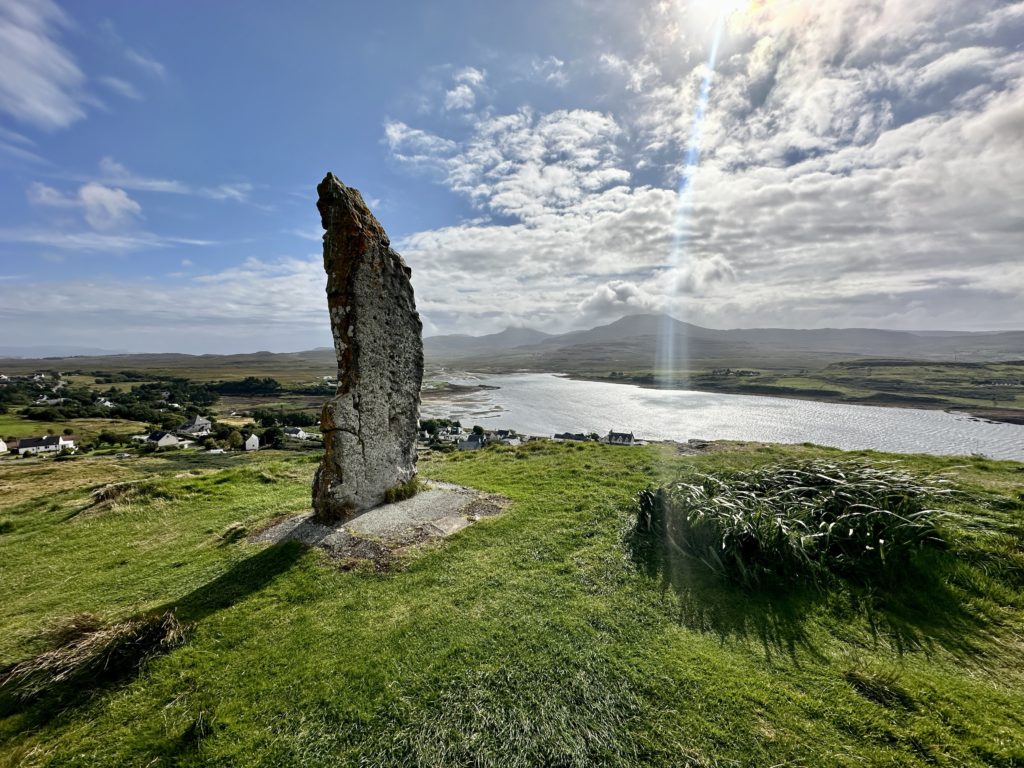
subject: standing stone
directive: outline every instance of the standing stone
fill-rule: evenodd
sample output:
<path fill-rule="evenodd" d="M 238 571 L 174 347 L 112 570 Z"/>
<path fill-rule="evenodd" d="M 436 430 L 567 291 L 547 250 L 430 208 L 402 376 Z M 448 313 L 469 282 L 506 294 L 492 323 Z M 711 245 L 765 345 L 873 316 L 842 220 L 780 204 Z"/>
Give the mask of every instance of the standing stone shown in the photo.
<path fill-rule="evenodd" d="M 328 305 L 338 364 L 338 386 L 336 394 L 323 407 L 321 421 L 325 453 L 313 481 L 313 505 L 316 518 L 325 521 L 343 520 L 382 503 L 388 490 L 412 481 L 415 476 L 419 402 L 423 371 L 422 326 L 415 305 L 410 269 L 391 247 L 387 234 L 368 208 L 358 190 L 347 187 L 330 172 L 318 186 L 318 207 L 326 234 L 323 239 Z"/>

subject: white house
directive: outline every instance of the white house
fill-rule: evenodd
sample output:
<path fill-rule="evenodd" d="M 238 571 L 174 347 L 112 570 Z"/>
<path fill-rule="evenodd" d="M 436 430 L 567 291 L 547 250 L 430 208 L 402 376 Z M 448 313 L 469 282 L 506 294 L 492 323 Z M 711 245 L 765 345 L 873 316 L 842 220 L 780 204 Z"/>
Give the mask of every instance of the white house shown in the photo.
<path fill-rule="evenodd" d="M 0 440 L 0 454 L 4 454 L 8 452 L 8 447 L 6 443 L 1 439 Z"/>
<path fill-rule="evenodd" d="M 171 433 L 163 431 L 154 431 L 147 436 L 146 443 L 155 445 L 158 449 L 173 448 L 183 448 L 192 445 L 193 441 L 181 439 Z"/>
<path fill-rule="evenodd" d="M 310 435 L 299 427 L 285 427 L 283 431 L 286 436 L 296 439 L 303 440 L 307 440 Z"/>
<path fill-rule="evenodd" d="M 624 445 L 631 446 L 635 444 L 635 439 L 633 433 L 618 433 L 610 430 L 605 441 L 610 445 Z"/>
<path fill-rule="evenodd" d="M 57 452 L 64 449 L 73 450 L 75 447 L 74 438 L 69 436 L 60 435 L 58 436 L 48 436 L 36 438 L 26 438 L 18 440 L 18 455 L 26 455 L 50 452 Z"/>
<path fill-rule="evenodd" d="M 244 451 L 254 451 L 259 450 L 260 445 L 258 437 L 254 434 L 252 434 L 245 440 L 244 445 Z"/>

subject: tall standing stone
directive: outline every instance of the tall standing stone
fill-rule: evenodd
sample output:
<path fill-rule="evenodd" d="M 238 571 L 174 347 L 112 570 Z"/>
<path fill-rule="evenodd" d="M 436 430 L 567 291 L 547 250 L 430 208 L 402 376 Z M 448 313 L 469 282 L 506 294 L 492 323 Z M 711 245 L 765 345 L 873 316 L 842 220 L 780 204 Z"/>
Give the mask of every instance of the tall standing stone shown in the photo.
<path fill-rule="evenodd" d="M 330 172 L 318 186 L 318 208 L 325 233 L 323 251 L 329 312 L 338 364 L 338 386 L 336 394 L 323 407 L 321 421 L 325 452 L 313 484 L 313 505 L 316 518 L 327 521 L 345 519 L 382 503 L 388 490 L 412 480 L 416 473 L 416 439 L 423 368 L 422 327 L 415 305 L 410 269 L 391 247 L 387 234 L 368 208 L 358 190 L 347 187 Z"/>

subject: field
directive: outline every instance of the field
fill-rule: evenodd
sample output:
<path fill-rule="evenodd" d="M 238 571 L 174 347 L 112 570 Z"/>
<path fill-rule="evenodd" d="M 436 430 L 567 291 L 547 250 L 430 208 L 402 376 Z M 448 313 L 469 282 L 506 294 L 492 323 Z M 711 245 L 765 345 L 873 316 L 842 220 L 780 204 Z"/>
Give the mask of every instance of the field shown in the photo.
<path fill-rule="evenodd" d="M 831 449 L 731 444 L 692 457 L 658 445 L 635 449 L 541 442 L 422 460 L 421 474 L 504 494 L 513 504 L 503 516 L 481 521 L 438 547 L 407 556 L 386 568 L 340 564 L 295 545 L 248 545 L 243 535 L 279 516 L 305 510 L 316 456 L 269 451 L 253 455 L 160 454 L 126 461 L 88 457 L 65 463 L 2 464 L 0 523 L 0 668 L 50 647 L 57 628 L 86 611 L 109 623 L 170 609 L 190 628 L 184 645 L 152 658 L 141 667 L 22 703 L 0 699 L 0 765 L 733 765 L 1020 765 L 1024 759 L 1024 506 L 1022 465 L 1009 462 L 857 454 L 876 462 L 891 459 L 918 474 L 950 473 L 966 493 L 955 500 L 950 553 L 929 581 L 884 599 L 853 591 L 746 591 L 695 572 L 683 582 L 667 578 L 629 544 L 635 491 L 689 468 L 713 472 L 813 457 L 850 457 Z M 109 503 L 94 501 L 89 492 L 114 481 L 139 481 L 134 494 Z"/>
<path fill-rule="evenodd" d="M 140 372 L 158 379 L 166 377 L 179 377 L 198 382 L 243 379 L 247 377 L 272 377 L 286 385 L 309 382 L 338 372 L 333 349 L 318 349 L 296 353 L 276 353 L 262 352 L 232 355 L 142 354 L 108 356 L 31 359 L 0 359 L 0 372 L 12 376 L 48 370 L 116 373 L 122 371 Z M 75 378 L 82 383 L 91 383 L 94 377 L 83 374 Z M 115 386 L 128 389 L 134 382 Z"/>
<path fill-rule="evenodd" d="M 0 414 L 0 438 L 40 436 L 47 434 L 47 430 L 51 430 L 53 434 L 60 434 L 66 429 L 71 429 L 73 434 L 81 441 L 91 441 L 103 431 L 110 431 L 119 434 L 142 434 L 148 431 L 149 427 L 146 423 L 125 420 L 92 418 L 71 419 L 58 423 L 32 420 L 13 413 Z"/>

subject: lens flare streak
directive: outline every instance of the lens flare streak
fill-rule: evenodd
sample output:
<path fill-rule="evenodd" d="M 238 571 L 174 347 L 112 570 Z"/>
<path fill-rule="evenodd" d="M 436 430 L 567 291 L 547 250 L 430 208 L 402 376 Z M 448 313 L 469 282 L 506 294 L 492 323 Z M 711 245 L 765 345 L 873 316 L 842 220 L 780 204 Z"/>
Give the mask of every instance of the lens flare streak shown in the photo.
<path fill-rule="evenodd" d="M 699 165 L 703 130 L 720 45 L 726 19 L 725 13 L 719 15 L 715 23 L 711 47 L 699 93 L 684 166 L 680 179 L 674 215 L 673 241 L 665 274 L 674 280 L 678 278 L 683 261 L 689 256 L 686 250 L 689 223 L 692 209 L 693 177 Z M 670 315 L 683 314 L 685 320 L 685 307 L 680 303 L 670 303 L 669 312 L 665 315 L 659 339 L 655 371 L 656 378 L 665 388 L 674 388 L 678 382 L 680 365 L 685 365 L 688 356 L 685 336 L 679 339 L 680 354 L 677 361 L 677 346 L 675 322 Z M 675 291 L 670 287 L 669 294 L 674 295 Z"/>

